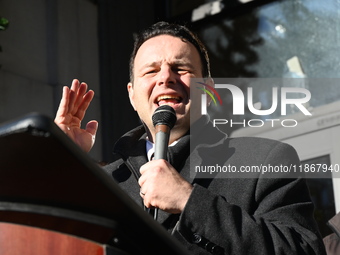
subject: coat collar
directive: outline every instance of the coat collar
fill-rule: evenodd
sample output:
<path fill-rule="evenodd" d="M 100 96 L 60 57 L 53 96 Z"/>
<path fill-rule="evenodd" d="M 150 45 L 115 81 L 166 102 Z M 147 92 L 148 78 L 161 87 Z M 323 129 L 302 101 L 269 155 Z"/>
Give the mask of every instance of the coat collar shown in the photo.
<path fill-rule="evenodd" d="M 195 176 L 190 174 L 190 162 L 194 162 L 199 165 L 202 160 L 198 150 L 204 148 L 210 148 L 222 140 L 226 139 L 226 135 L 214 128 L 207 118 L 201 118 L 186 135 L 181 138 L 177 144 L 168 148 L 168 161 L 181 175 L 185 179 L 192 184 L 195 182 Z M 140 176 L 139 167 L 144 164 L 147 162 L 146 147 L 146 134 L 143 124 L 127 133 L 118 140 L 114 148 L 114 153 L 120 154 L 126 165 L 134 175 L 137 180 L 138 180 Z M 168 224 L 172 225 L 172 219 L 168 217 L 172 214 L 159 210 L 158 215 L 158 222 L 162 224 Z M 139 193 L 135 191 L 133 196 L 135 199 L 139 199 Z"/>

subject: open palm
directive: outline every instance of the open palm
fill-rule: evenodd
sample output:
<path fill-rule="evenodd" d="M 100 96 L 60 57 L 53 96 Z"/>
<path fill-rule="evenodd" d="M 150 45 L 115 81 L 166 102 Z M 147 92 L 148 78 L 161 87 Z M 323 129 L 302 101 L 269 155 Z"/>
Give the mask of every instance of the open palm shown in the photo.
<path fill-rule="evenodd" d="M 97 130 L 98 126 L 98 122 L 93 120 L 87 123 L 85 129 L 81 129 L 81 123 L 83 119 L 87 109 L 92 100 L 94 96 L 94 92 L 91 90 L 87 91 L 88 87 L 86 83 L 81 83 L 76 79 L 72 81 L 71 89 L 65 86 L 63 89 L 63 93 L 61 101 L 54 121 L 68 136 L 86 152 L 90 151 L 94 143 Z"/>

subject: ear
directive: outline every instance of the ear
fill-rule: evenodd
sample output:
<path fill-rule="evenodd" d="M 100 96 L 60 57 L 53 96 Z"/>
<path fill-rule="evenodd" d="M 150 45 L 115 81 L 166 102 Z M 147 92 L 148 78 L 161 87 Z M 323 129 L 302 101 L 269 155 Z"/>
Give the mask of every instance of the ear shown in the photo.
<path fill-rule="evenodd" d="M 127 88 L 129 96 L 130 102 L 135 111 L 136 111 L 136 109 L 134 105 L 134 92 L 133 85 L 130 81 L 127 85 Z"/>

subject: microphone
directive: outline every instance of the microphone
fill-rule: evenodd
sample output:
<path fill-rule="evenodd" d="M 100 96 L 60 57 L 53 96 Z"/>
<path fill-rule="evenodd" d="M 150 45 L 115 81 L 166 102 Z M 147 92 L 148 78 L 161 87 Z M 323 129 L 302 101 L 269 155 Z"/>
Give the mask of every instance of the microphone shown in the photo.
<path fill-rule="evenodd" d="M 176 114 L 173 108 L 168 105 L 160 105 L 155 111 L 152 117 L 153 124 L 156 130 L 155 139 L 155 146 L 154 159 L 163 159 L 167 160 L 167 153 L 170 134 L 170 131 L 174 126 L 177 119 Z M 158 208 L 146 208 L 144 205 L 144 209 L 148 214 L 153 215 L 153 219 L 157 221 L 158 213 Z"/>
<path fill-rule="evenodd" d="M 172 129 L 175 124 L 177 119 L 176 114 L 174 109 L 168 105 L 161 105 L 161 106 L 157 108 L 152 116 L 152 118 L 153 124 L 156 129 L 155 142 L 155 148 L 154 159 L 163 159 L 167 160 L 167 153 L 170 134 L 170 130 Z"/>

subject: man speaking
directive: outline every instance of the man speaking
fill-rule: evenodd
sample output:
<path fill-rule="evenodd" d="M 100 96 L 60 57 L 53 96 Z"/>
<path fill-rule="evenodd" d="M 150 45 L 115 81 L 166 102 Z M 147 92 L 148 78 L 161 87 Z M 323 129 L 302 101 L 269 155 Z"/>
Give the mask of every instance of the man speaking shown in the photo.
<path fill-rule="evenodd" d="M 156 220 L 161 224 L 193 254 L 257 254 L 261 255 L 296 254 L 326 254 L 313 217 L 313 205 L 310 199 L 308 189 L 303 179 L 247 178 L 232 179 L 226 178 L 209 178 L 199 179 L 192 176 L 190 172 L 190 161 L 202 162 L 202 152 L 208 153 L 213 162 L 216 153 L 218 161 L 238 167 L 245 165 L 282 165 L 299 164 L 299 159 L 294 149 L 288 145 L 275 141 L 256 138 L 230 138 L 213 127 L 207 118 L 201 116 L 200 97 L 202 93 L 198 89 L 193 93 L 191 78 L 200 78 L 207 84 L 213 85 L 210 76 L 209 60 L 205 48 L 195 35 L 184 26 L 159 22 L 139 34 L 136 39 L 130 62 L 130 81 L 127 86 L 130 101 L 143 124 L 127 133 L 116 142 L 114 150 L 115 160 L 104 168 L 131 198 L 152 213 Z M 64 87 L 63 96 L 55 120 L 59 127 L 87 152 L 92 147 L 98 124 L 94 121 L 89 122 L 84 130 L 80 128 L 80 123 L 93 96 L 93 91 L 87 91 L 87 85 L 74 79 L 71 88 Z M 167 159 L 153 159 L 154 145 L 157 131 L 152 119 L 154 111 L 166 104 L 175 110 L 176 121 L 168 137 Z M 195 132 L 190 132 L 192 123 L 200 128 L 195 128 Z"/>

